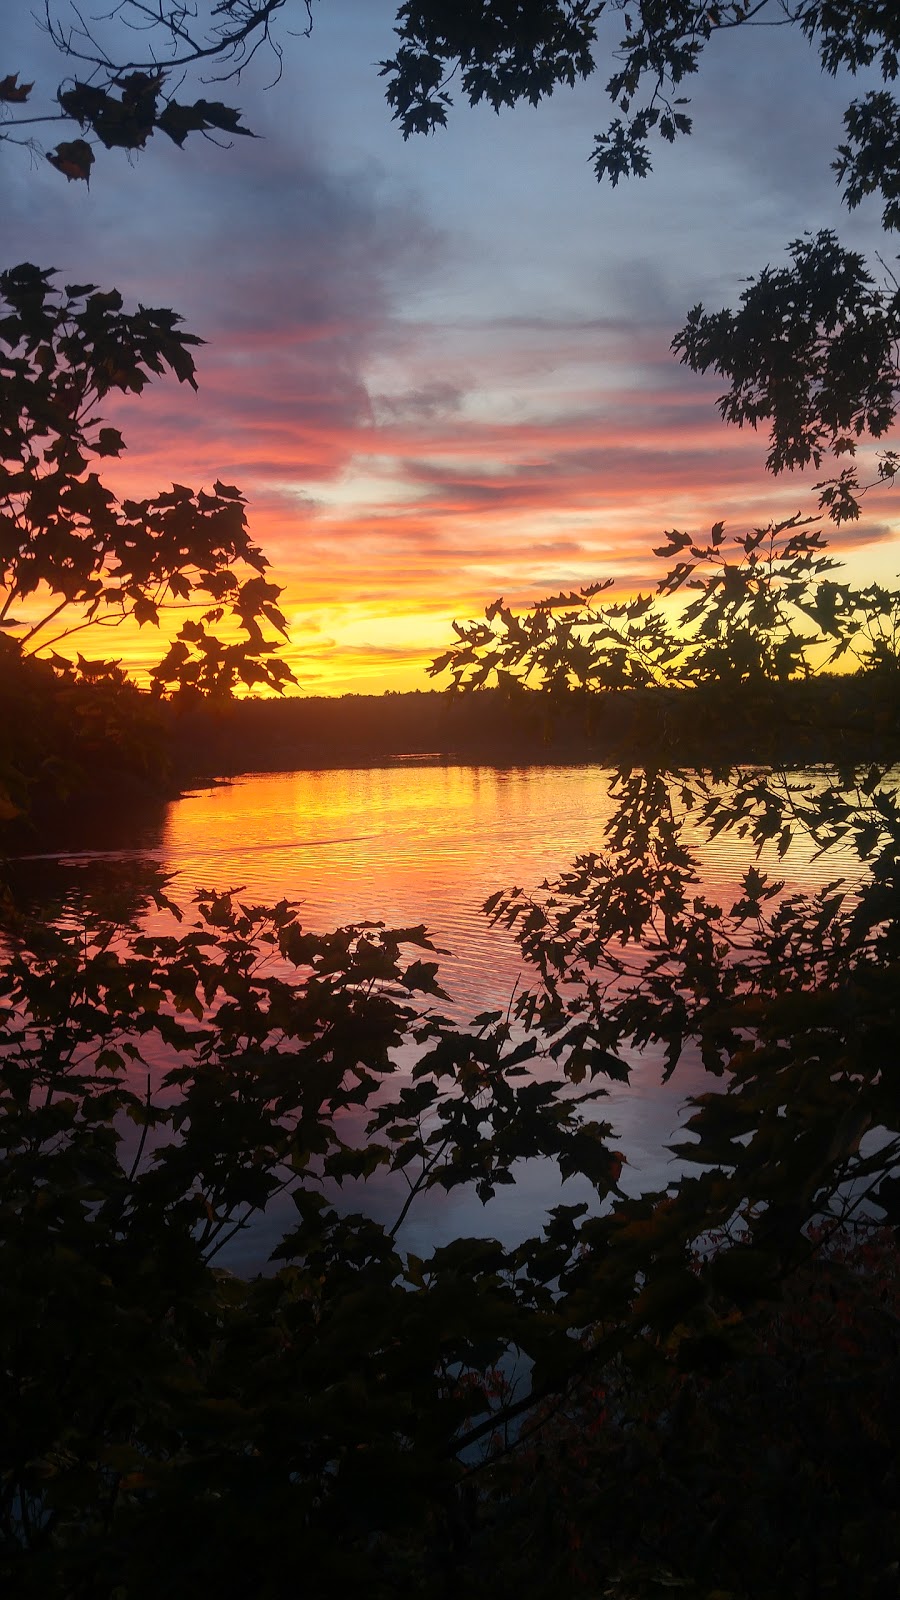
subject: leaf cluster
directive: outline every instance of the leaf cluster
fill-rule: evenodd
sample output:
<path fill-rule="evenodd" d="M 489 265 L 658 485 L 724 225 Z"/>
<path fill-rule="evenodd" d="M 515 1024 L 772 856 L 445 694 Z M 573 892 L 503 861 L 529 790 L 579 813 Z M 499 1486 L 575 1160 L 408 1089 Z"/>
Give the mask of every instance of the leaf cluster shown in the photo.
<path fill-rule="evenodd" d="M 878 289 L 861 256 L 843 249 L 833 232 L 825 230 L 790 244 L 791 267 L 763 270 L 741 294 L 741 310 L 707 313 L 696 305 L 671 346 L 694 371 L 712 370 L 729 380 L 730 387 L 717 403 L 724 421 L 742 426 L 771 423 L 767 468 L 775 474 L 787 468 L 819 467 L 826 453 L 855 456 L 860 437 L 882 438 L 895 421 L 899 380 L 897 354 L 900 329 L 900 289 Z M 859 519 L 861 490 L 856 470 L 846 467 L 837 478 L 820 485 L 820 505 L 836 523 Z M 891 480 L 896 466 L 892 451 L 883 456 L 878 477 Z"/>
<path fill-rule="evenodd" d="M 239 114 L 220 103 L 199 100 L 190 106 L 167 98 L 161 110 L 159 103 L 165 75 L 134 72 L 116 81 L 119 97 L 91 84 L 76 82 L 71 89 L 59 91 L 58 99 L 62 110 L 85 129 L 91 129 L 106 148 L 141 149 L 157 127 L 181 148 L 190 132 L 215 130 L 236 134 L 249 134 L 239 124 Z"/>
<path fill-rule="evenodd" d="M 44 152 L 48 163 L 69 180 L 90 181 L 96 146 L 140 153 L 156 131 L 164 134 L 181 149 L 190 134 L 253 136 L 241 123 L 241 112 L 223 102 L 202 97 L 186 103 L 176 99 L 172 84 L 174 70 L 176 90 L 188 60 L 240 53 L 241 41 L 234 33 L 248 35 L 259 29 L 265 37 L 269 16 L 283 4 L 283 0 L 228 0 L 216 9 L 219 21 L 213 23 L 211 46 L 189 45 L 186 59 L 178 55 L 178 43 L 188 43 L 189 11 L 182 5 L 158 7 L 155 16 L 134 0 L 116 8 L 116 15 L 88 20 L 73 6 L 70 20 L 65 20 L 65 9 L 45 3 L 44 28 L 61 52 L 78 60 L 87 70 L 87 76 L 62 81 L 56 92 L 56 109 L 30 114 L 35 82 L 19 83 L 19 72 L 9 73 L 0 81 L 0 107 L 6 114 L 0 125 L 0 139 L 34 146 L 29 137 L 17 134 L 18 127 L 68 120 L 80 129 L 80 136 L 65 140 Z M 138 65 L 125 59 L 117 63 L 91 30 L 103 21 L 125 23 L 129 31 L 152 32 L 156 27 L 176 49 L 169 61 L 154 56 Z"/>
<path fill-rule="evenodd" d="M 380 65 L 388 80 L 387 97 L 405 137 L 445 125 L 452 102 L 448 87 L 456 76 L 470 105 L 485 100 L 496 110 L 525 100 L 534 104 L 557 88 L 590 76 L 610 59 L 616 66 L 604 87 L 618 114 L 596 139 L 592 159 L 597 175 L 615 185 L 626 175 L 642 176 L 651 170 L 650 139 L 655 136 L 669 143 L 693 131 L 685 97 L 677 91 L 700 70 L 704 49 L 716 34 L 762 25 L 799 27 L 816 51 L 826 72 L 876 67 L 887 83 L 896 77 L 900 35 L 891 10 L 877 4 L 757 3 L 741 0 L 731 4 L 692 0 L 674 5 L 640 5 L 623 0 L 613 6 L 582 0 L 528 0 L 524 3 L 448 7 L 424 0 L 399 7 L 396 30 L 399 42 L 395 56 Z M 847 112 L 847 132 L 860 148 L 855 158 L 842 150 L 839 177 L 849 177 L 848 201 L 856 203 L 860 181 L 890 179 L 894 158 L 883 130 L 894 122 L 895 104 L 887 93 L 866 97 Z M 614 44 L 600 36 L 605 13 L 614 13 L 622 33 Z"/>
<path fill-rule="evenodd" d="M 532 1028 L 489 1012 L 460 1029 L 434 1008 L 442 998 L 425 929 L 361 926 L 311 934 L 289 904 L 255 907 L 235 893 L 200 892 L 184 931 L 162 885 L 147 881 L 157 919 L 114 923 L 87 903 L 56 926 L 9 919 L 0 988 L 0 1242 L 8 1311 L 3 1324 L 0 1561 L 6 1581 L 22 1595 L 190 1593 L 202 1576 L 277 1597 L 290 1593 L 299 1549 L 311 1594 L 360 1578 L 387 1597 L 405 1572 L 421 1584 L 435 1561 L 463 1574 L 490 1547 L 511 1582 L 518 1539 L 537 1540 L 556 1569 L 587 1534 L 610 1578 L 634 1559 L 609 1518 L 588 1515 L 619 1453 L 670 1495 L 691 1393 L 724 1430 L 723 1399 L 709 1394 L 707 1378 L 727 1368 L 778 1406 L 778 1386 L 759 1349 L 784 1282 L 836 1239 L 837 1218 L 812 1238 L 802 1226 L 836 1184 L 878 1179 L 881 1203 L 892 1207 L 897 1148 L 861 1149 L 865 1128 L 896 1113 L 888 1064 L 897 1045 L 884 1006 L 895 977 L 875 950 L 824 1004 L 785 981 L 765 1011 L 727 995 L 703 1026 L 758 1037 L 732 1054 L 733 1089 L 694 1098 L 689 1157 L 701 1170 L 666 1193 L 627 1199 L 618 1187 L 623 1165 L 580 1082 L 625 1077 L 628 1065 L 582 1020 L 541 1017 Z M 587 1181 L 596 1201 L 553 1208 L 540 1235 L 508 1250 L 492 1239 L 459 1239 L 420 1258 L 400 1243 L 409 1206 L 430 1187 L 472 1184 L 484 1198 L 535 1156 Z M 236 1278 L 219 1261 L 252 1221 L 279 1202 L 294 1214 L 263 1276 Z M 398 1197 L 392 1223 L 350 1212 L 342 1192 L 383 1173 Z M 563 1415 L 577 1420 L 580 1493 L 568 1509 L 558 1502 L 570 1478 L 554 1456 Z M 548 1463 L 563 1525 L 538 1528 L 531 1475 L 536 1447 Z M 760 879 L 746 884 L 748 919 L 772 896 Z M 834 908 L 814 936 L 823 963 L 834 940 Z M 659 1561 L 678 1559 L 678 1542 L 659 1528 Z M 868 1339 L 891 1339 L 885 1313 Z M 723 1508 L 737 1498 L 720 1478 Z M 786 1447 L 773 1414 L 773 1448 Z"/>
<path fill-rule="evenodd" d="M 93 469 L 95 459 L 119 456 L 126 446 L 119 430 L 105 424 L 98 408 L 112 393 L 141 393 L 152 379 L 168 371 L 196 389 L 193 349 L 202 341 L 183 330 L 174 311 L 141 307 L 127 312 L 117 291 L 103 292 L 92 285 L 53 286 L 53 273 L 25 263 L 0 275 L 0 621 L 26 654 L 51 655 L 63 671 L 72 664 L 58 649 L 73 635 L 94 624 L 113 626 L 125 618 L 157 628 L 166 612 L 180 608 L 191 612 L 159 661 L 150 670 L 151 683 L 159 693 L 176 688 L 228 694 L 237 683 L 280 688 L 291 676 L 286 664 L 274 657 L 286 627 L 277 603 L 280 590 L 264 576 L 269 563 L 248 534 L 243 497 L 235 487 L 216 481 L 211 491 L 178 485 L 142 500 L 118 499 Z M 225 622 L 232 637 L 223 639 L 217 625 Z"/>
<path fill-rule="evenodd" d="M 260 1592 L 279 1594 L 299 1535 L 311 1584 L 336 1571 L 333 1541 L 339 1531 L 348 1571 L 360 1571 L 396 1526 L 416 1535 L 454 1499 L 459 1449 L 506 1391 L 491 1375 L 508 1349 L 568 1348 L 547 1287 L 576 1241 L 565 1227 L 541 1258 L 508 1253 L 491 1241 L 459 1240 L 425 1260 L 402 1252 L 394 1239 L 414 1198 L 428 1187 L 475 1184 L 484 1197 L 536 1150 L 589 1177 L 600 1196 L 613 1189 L 621 1163 L 580 1108 L 591 1098 L 529 1075 L 536 1043 L 514 1043 L 501 1017 L 485 1016 L 461 1033 L 428 1006 L 441 996 L 433 964 L 407 952 L 433 949 L 423 929 L 364 926 L 316 936 L 302 927 L 292 906 L 253 907 L 232 893 L 202 892 L 189 930 L 148 934 L 85 908 L 76 926 L 9 921 L 0 987 L 0 1238 L 9 1308 L 4 1337 L 0 1545 L 4 1576 L 23 1593 L 67 1593 L 75 1581 L 98 1593 L 148 1594 L 168 1570 L 189 1588 L 197 1549 L 221 1550 L 222 1576 L 258 1566 Z M 218 1255 L 277 1198 L 290 1197 L 294 1214 L 265 1277 L 243 1282 L 216 1264 Z M 340 1188 L 383 1170 L 404 1195 L 392 1226 L 345 1213 Z M 404 1041 L 417 1055 L 413 1072 L 400 1070 L 395 1053 Z M 147 884 L 162 911 L 176 914 L 161 885 Z M 232 1501 L 247 1508 L 239 1531 Z"/>
<path fill-rule="evenodd" d="M 386 95 L 405 138 L 446 125 L 451 99 L 444 85 L 457 71 L 465 96 L 473 106 L 484 100 L 497 112 L 524 99 L 535 106 L 561 83 L 571 85 L 593 73 L 597 21 L 604 7 L 589 0 L 534 0 L 526 5 L 510 0 L 486 7 L 475 3 L 452 6 L 410 3 L 399 7 L 396 30 L 401 42 L 395 57 L 379 64 L 382 77 L 390 75 Z"/>
<path fill-rule="evenodd" d="M 834 577 L 841 565 L 831 556 L 816 520 L 797 516 L 741 534 L 727 535 L 723 522 L 714 524 L 705 542 L 679 530 L 669 530 L 653 553 L 670 564 L 652 594 L 605 600 L 613 579 L 542 599 L 520 612 L 497 600 L 486 609 L 484 620 L 453 624 L 458 642 L 435 659 L 429 671 L 436 676 L 449 671 L 456 689 L 474 689 L 494 679 L 511 691 L 531 687 L 563 701 L 575 690 L 586 696 L 649 689 L 687 689 L 715 685 L 735 691 L 811 678 L 818 671 L 850 663 L 864 670 L 890 670 L 898 641 L 898 598 L 896 592 L 874 583 L 859 588 Z M 676 595 L 682 602 L 676 611 L 670 601 Z"/>
<path fill-rule="evenodd" d="M 611 780 L 612 811 L 602 852 L 586 855 L 531 895 L 516 887 L 493 895 L 484 905 L 489 917 L 513 930 L 536 981 L 515 1002 L 521 1024 L 566 1039 L 578 1028 L 626 1074 L 632 1056 L 661 1055 L 666 1077 L 687 1057 L 724 1083 L 724 1091 L 697 1096 L 679 1157 L 704 1168 L 700 1178 L 676 1185 L 667 1216 L 685 1230 L 735 1226 L 785 1261 L 815 1216 L 840 1217 L 871 1203 L 894 1221 L 895 1174 L 900 1154 L 900 1108 L 887 1056 L 894 1050 L 899 826 L 895 768 L 870 764 L 816 774 L 735 768 L 682 769 L 676 759 L 658 770 L 621 768 Z M 686 586 L 696 591 L 676 628 L 645 599 L 598 607 L 591 591 L 554 597 L 520 618 L 495 605 L 484 623 L 465 628 L 448 664 L 463 687 L 492 670 L 520 682 L 532 673 L 545 692 L 595 692 L 651 682 L 731 688 L 737 714 L 742 687 L 813 672 L 815 650 L 853 651 L 870 666 L 884 658 L 871 642 L 893 637 L 897 596 L 877 588 L 857 592 L 835 581 L 819 535 L 793 522 L 727 544 L 720 524 L 703 547 L 674 532 L 656 554 L 679 559 L 658 585 L 661 596 Z M 815 893 L 795 891 L 757 866 L 747 868 L 733 903 L 719 904 L 701 888 L 703 843 L 731 833 L 758 856 L 765 849 L 781 861 L 802 840 L 818 853 L 851 853 L 865 870 L 858 888 L 836 875 Z M 616 1209 L 607 1220 L 585 1224 L 585 1236 L 622 1261 Z"/>

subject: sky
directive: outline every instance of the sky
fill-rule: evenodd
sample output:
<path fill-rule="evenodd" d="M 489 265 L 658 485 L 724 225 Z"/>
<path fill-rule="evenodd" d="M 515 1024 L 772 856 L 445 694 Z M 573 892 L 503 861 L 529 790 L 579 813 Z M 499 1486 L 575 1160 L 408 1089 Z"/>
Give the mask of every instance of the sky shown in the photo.
<path fill-rule="evenodd" d="M 714 41 L 689 92 L 694 136 L 655 151 L 653 175 L 612 187 L 598 184 L 589 163 L 593 135 L 610 121 L 602 74 L 540 105 L 497 115 L 456 103 L 448 130 L 404 143 L 385 103 L 376 63 L 392 53 L 392 0 L 315 0 L 311 37 L 281 35 L 285 54 L 280 82 L 263 54 L 236 87 L 196 90 L 237 103 L 257 137 L 223 149 L 193 136 L 181 151 L 158 135 L 140 157 L 100 152 L 89 189 L 11 147 L 0 147 L 5 259 L 58 267 L 62 279 L 119 287 L 127 302 L 174 307 L 207 343 L 198 355 L 198 394 L 172 380 L 105 408 L 129 447 L 104 475 L 117 492 L 146 497 L 177 481 L 199 487 L 219 478 L 246 493 L 252 534 L 269 556 L 291 630 L 286 655 L 305 694 L 432 687 L 425 668 L 452 641 L 451 622 L 477 616 L 500 594 L 513 605 L 612 575 L 626 592 L 649 588 L 658 574 L 650 549 L 668 527 L 701 534 L 717 519 L 736 531 L 814 507 L 808 478 L 766 476 L 766 436 L 724 428 L 714 407 L 720 384 L 678 365 L 668 346 L 692 305 L 736 305 L 744 279 L 783 260 L 785 245 L 805 231 L 830 226 L 867 255 L 885 246 L 871 202 L 848 218 L 829 169 L 845 107 L 861 85 L 825 77 L 795 29 L 745 29 Z M 831 537 L 854 577 L 896 578 L 899 517 L 896 491 L 868 495 L 860 523 Z M 17 0 L 1 66 L 52 90 L 60 78 L 59 59 Z M 148 630 L 119 633 L 114 650 L 134 672 L 160 649 Z"/>

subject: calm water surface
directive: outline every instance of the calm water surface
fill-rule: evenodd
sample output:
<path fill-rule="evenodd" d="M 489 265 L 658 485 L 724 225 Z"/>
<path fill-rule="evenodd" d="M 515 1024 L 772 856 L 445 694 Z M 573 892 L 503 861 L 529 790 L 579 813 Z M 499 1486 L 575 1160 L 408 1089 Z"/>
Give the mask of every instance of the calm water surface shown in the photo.
<path fill-rule="evenodd" d="M 577 854 L 602 848 L 604 824 L 611 812 L 607 770 L 597 766 L 486 768 L 421 764 L 385 768 L 248 775 L 222 786 L 189 793 L 169 807 L 156 856 L 175 877 L 175 896 L 188 897 L 196 887 L 240 887 L 260 903 L 285 897 L 301 902 L 301 920 L 318 929 L 368 918 L 401 925 L 423 922 L 449 952 L 441 967 L 458 1003 L 477 1009 L 507 1002 L 522 966 L 514 940 L 489 927 L 480 908 L 489 893 L 516 883 L 530 889 L 569 864 Z M 743 843 L 722 836 L 704 851 L 704 886 L 719 896 L 732 892 L 753 854 Z M 792 884 L 811 886 L 853 865 L 830 856 L 826 868 L 808 852 L 792 851 L 788 864 L 768 863 L 781 877 L 789 866 Z"/>
<path fill-rule="evenodd" d="M 174 877 L 170 892 L 184 905 L 196 888 L 240 889 L 254 902 L 298 901 L 302 923 L 316 930 L 367 919 L 403 926 L 423 922 L 442 949 L 441 978 L 460 1020 L 509 1002 L 517 985 L 528 983 L 528 971 L 510 934 L 490 928 L 479 907 L 490 892 L 516 883 L 530 889 L 568 865 L 577 854 L 603 848 L 603 823 L 609 817 L 608 773 L 598 766 L 488 768 L 419 762 L 382 768 L 246 775 L 223 785 L 186 794 L 168 807 L 160 832 L 136 840 L 133 853 L 153 857 Z M 533 1167 L 485 1208 L 469 1193 L 433 1191 L 411 1215 L 401 1241 L 417 1252 L 464 1233 L 489 1233 L 510 1242 L 536 1230 L 547 1206 L 587 1198 L 590 1191 L 573 1179 L 562 1186 L 554 1169 Z M 679 1170 L 665 1148 L 677 1127 L 680 1102 L 703 1078 L 689 1063 L 668 1087 L 661 1085 L 658 1061 L 645 1057 L 635 1063 L 631 1085 L 611 1087 L 597 1114 L 612 1122 L 628 1161 L 622 1186 L 634 1191 L 663 1184 Z M 753 854 L 739 842 L 721 838 L 704 853 L 704 887 L 718 898 L 731 895 Z M 389 1220 L 399 1209 L 397 1185 L 389 1179 L 344 1188 L 342 1203 Z M 853 862 L 829 857 L 825 865 L 798 849 L 781 868 L 768 863 L 781 877 L 789 864 L 791 885 L 810 887 L 853 869 Z M 235 1249 L 229 1264 L 242 1267 L 263 1259 L 285 1220 L 275 1214 Z M 87 865 L 92 852 L 66 858 Z"/>

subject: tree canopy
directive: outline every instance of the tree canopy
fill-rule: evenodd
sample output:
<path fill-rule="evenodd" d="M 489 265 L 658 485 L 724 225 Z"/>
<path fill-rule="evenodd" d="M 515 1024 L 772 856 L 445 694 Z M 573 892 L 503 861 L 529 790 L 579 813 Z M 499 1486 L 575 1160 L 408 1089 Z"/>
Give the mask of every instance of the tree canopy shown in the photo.
<path fill-rule="evenodd" d="M 815 0 L 738 0 L 734 3 L 639 4 L 630 0 L 493 0 L 448 6 L 439 0 L 410 0 L 396 11 L 396 54 L 380 63 L 389 103 L 405 137 L 447 124 L 455 82 L 470 105 L 485 101 L 498 111 L 525 99 L 534 105 L 558 88 L 613 68 L 604 88 L 618 115 L 596 139 L 593 158 L 598 175 L 616 183 L 627 174 L 644 175 L 650 170 L 652 137 L 670 142 L 693 131 L 683 89 L 702 68 L 704 49 L 718 33 L 763 26 L 798 28 L 830 75 L 873 69 L 888 83 L 897 78 L 900 28 L 891 8 L 878 4 L 822 4 Z M 20 140 L 19 128 L 53 120 L 70 121 L 106 148 L 142 149 L 156 130 L 182 144 L 191 132 L 246 134 L 236 108 L 202 99 L 189 104 L 175 101 L 171 86 L 192 72 L 211 72 L 217 82 L 239 77 L 260 50 L 269 50 L 280 65 L 279 25 L 312 33 L 315 0 L 224 0 L 216 5 L 125 0 L 106 15 L 89 17 L 69 0 L 44 0 L 42 23 L 52 41 L 85 77 L 59 85 L 53 112 L 28 105 L 36 86 L 10 71 L 0 83 L 0 95 L 8 108 L 5 137 Z M 885 226 L 895 225 L 900 174 L 897 103 L 888 92 L 870 92 L 847 108 L 846 139 L 834 164 L 850 206 L 876 191 L 885 199 Z M 49 156 L 66 177 L 86 177 L 91 166 L 70 168 Z"/>
<path fill-rule="evenodd" d="M 241 493 L 217 480 L 211 491 L 177 485 L 144 500 L 118 499 L 91 468 L 92 460 L 118 456 L 126 446 L 119 430 L 105 425 L 98 409 L 110 392 L 138 393 L 166 370 L 196 388 L 192 350 L 202 341 L 181 329 L 175 312 L 142 307 L 126 313 L 120 294 L 79 283 L 55 288 L 52 274 L 25 263 L 0 275 L 0 377 L 0 624 L 25 654 L 54 654 L 63 663 L 67 642 L 89 627 L 115 625 L 128 616 L 141 626 L 157 626 L 166 610 L 190 612 L 149 672 L 152 685 L 161 693 L 176 687 L 228 693 L 237 683 L 281 688 L 291 672 L 275 655 L 285 622 L 276 604 L 280 590 L 265 577 L 268 561 L 249 536 Z M 215 632 L 221 622 L 231 623 L 232 639 Z"/>
<path fill-rule="evenodd" d="M 598 175 L 615 183 L 627 175 L 645 176 L 651 167 L 651 140 L 655 137 L 671 143 L 693 131 L 683 89 L 702 67 L 704 49 L 715 34 L 764 25 L 797 27 L 808 40 L 828 74 L 874 67 L 887 82 L 897 78 L 900 25 L 891 8 L 878 4 L 824 4 L 785 0 L 739 0 L 735 3 L 640 4 L 627 0 L 611 5 L 584 0 L 504 0 L 447 7 L 433 0 L 411 0 L 397 12 L 397 53 L 381 67 L 388 79 L 387 95 L 405 137 L 447 124 L 455 78 L 470 105 L 485 101 L 498 111 L 525 99 L 534 105 L 557 88 L 614 68 L 604 87 L 618 115 L 596 138 L 592 160 Z M 891 95 L 882 92 L 853 103 L 845 119 L 848 141 L 839 154 L 838 170 L 850 205 L 877 189 L 892 199 L 900 172 L 896 133 L 898 108 Z M 620 35 L 605 30 L 607 20 Z"/>
<path fill-rule="evenodd" d="M 652 138 L 672 142 L 693 130 L 683 89 L 702 68 L 704 50 L 714 35 L 763 26 L 798 28 L 830 75 L 873 69 L 888 83 L 897 78 L 900 28 L 891 6 L 809 0 L 736 0 L 732 3 L 639 4 L 636 0 L 470 0 L 449 6 L 441 0 L 409 0 L 396 10 L 396 54 L 380 62 L 388 101 L 405 137 L 444 126 L 452 108 L 455 82 L 470 105 L 485 101 L 498 111 L 525 99 L 535 105 L 557 89 L 611 69 L 604 88 L 617 116 L 596 138 L 593 159 L 598 176 L 617 181 L 650 171 Z M 15 70 L 0 80 L 0 98 L 7 108 L 3 137 L 22 143 L 30 138 L 18 130 L 56 120 L 73 123 L 86 136 L 47 153 L 66 178 L 87 178 L 93 163 L 92 141 L 107 148 L 142 149 L 157 130 L 182 145 L 190 133 L 246 135 L 237 109 L 217 101 L 178 102 L 173 92 L 192 74 L 219 82 L 237 79 L 261 50 L 271 52 L 278 70 L 282 56 L 278 27 L 312 33 L 315 0 L 224 0 L 214 6 L 199 0 L 124 0 L 105 14 L 90 16 L 68 0 L 44 0 L 41 23 L 57 48 L 83 76 L 60 82 L 51 111 L 30 103 L 37 84 L 21 82 Z M 885 227 L 896 222 L 900 163 L 897 103 L 888 92 L 870 92 L 847 108 L 846 139 L 834 163 L 849 205 L 876 191 L 885 199 Z"/>

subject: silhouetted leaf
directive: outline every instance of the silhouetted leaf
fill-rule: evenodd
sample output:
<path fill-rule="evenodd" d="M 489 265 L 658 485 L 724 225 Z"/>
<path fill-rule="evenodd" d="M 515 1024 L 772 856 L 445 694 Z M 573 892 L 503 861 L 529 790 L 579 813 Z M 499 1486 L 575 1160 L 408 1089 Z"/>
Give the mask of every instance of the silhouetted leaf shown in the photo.
<path fill-rule="evenodd" d="M 70 181 L 77 180 L 88 181 L 94 161 L 93 151 L 88 143 L 80 138 L 76 140 L 61 142 L 54 151 L 47 153 L 47 160 Z"/>

